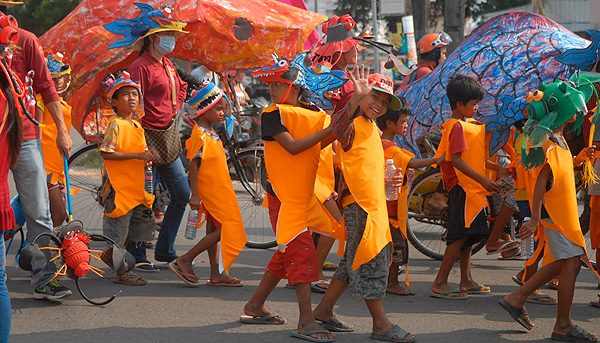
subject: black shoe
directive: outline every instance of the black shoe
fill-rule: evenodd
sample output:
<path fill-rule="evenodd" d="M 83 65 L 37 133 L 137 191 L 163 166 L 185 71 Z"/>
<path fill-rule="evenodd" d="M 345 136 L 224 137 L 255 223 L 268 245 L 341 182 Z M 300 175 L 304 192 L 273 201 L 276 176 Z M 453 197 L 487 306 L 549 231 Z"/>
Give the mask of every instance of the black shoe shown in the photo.
<path fill-rule="evenodd" d="M 178 256 L 176 255 L 159 255 L 155 254 L 154 257 L 156 261 L 161 262 L 165 262 L 169 263 L 176 259 L 177 259 Z"/>
<path fill-rule="evenodd" d="M 60 284 L 58 280 L 55 280 L 51 282 L 40 288 L 35 289 L 33 294 L 35 299 L 45 299 L 55 301 L 71 295 L 72 293 L 70 289 Z"/>

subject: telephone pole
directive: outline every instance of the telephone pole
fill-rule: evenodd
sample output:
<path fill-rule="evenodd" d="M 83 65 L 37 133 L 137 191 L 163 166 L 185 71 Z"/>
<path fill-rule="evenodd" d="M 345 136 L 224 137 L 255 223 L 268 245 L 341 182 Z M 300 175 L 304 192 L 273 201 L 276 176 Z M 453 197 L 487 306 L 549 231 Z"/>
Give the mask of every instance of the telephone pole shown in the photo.
<path fill-rule="evenodd" d="M 448 53 L 452 52 L 457 47 L 461 44 L 464 39 L 465 8 L 465 0 L 446 0 L 444 10 L 444 31 L 449 34 L 453 41 L 452 43 L 448 48 Z"/>
<path fill-rule="evenodd" d="M 424 35 L 428 33 L 429 20 L 429 16 L 430 0 L 412 0 L 411 3 L 412 7 L 412 11 L 414 22 L 414 30 L 415 38 L 418 42 Z"/>

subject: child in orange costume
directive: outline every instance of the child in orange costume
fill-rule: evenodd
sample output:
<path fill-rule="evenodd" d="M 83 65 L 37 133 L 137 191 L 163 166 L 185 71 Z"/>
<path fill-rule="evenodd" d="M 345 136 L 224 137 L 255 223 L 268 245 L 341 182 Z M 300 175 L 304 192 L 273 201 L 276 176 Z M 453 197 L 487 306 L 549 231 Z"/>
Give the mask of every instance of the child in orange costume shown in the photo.
<path fill-rule="evenodd" d="M 44 167 L 49 178 L 48 183 L 48 188 L 52 221 L 54 227 L 59 226 L 66 219 L 67 215 L 62 196 L 61 188 L 64 187 L 65 181 L 64 166 L 63 159 L 56 145 L 57 132 L 57 128 L 53 119 L 45 105 L 40 94 L 37 94 L 37 104 L 38 118 L 42 117 L 42 123 L 46 126 L 41 129 L 41 145 L 44 158 Z M 70 74 L 71 70 L 69 65 L 64 64 L 62 60 L 64 56 L 57 52 L 56 54 L 47 56 L 46 61 L 56 88 L 59 95 L 64 93 L 68 89 L 70 82 Z M 62 109 L 63 118 L 68 132 L 70 133 L 71 123 L 71 106 L 60 96 L 60 102 Z"/>
<path fill-rule="evenodd" d="M 323 112 L 300 107 L 300 97 L 301 89 L 296 83 L 300 78 L 300 70 L 285 60 L 276 59 L 270 67 L 256 71 L 252 74 L 268 84 L 273 103 L 264 109 L 261 115 L 261 128 L 265 146 L 265 162 L 270 182 L 277 197 L 282 203 L 277 219 L 276 234 L 279 248 L 274 254 L 256 291 L 244 308 L 245 315 L 241 316 L 240 322 L 250 324 L 284 324 L 286 320 L 267 309 L 265 305 L 266 299 L 282 278 L 287 278 L 290 285 L 295 285 L 300 314 L 297 330 L 292 332 L 292 336 L 297 338 L 322 342 L 332 342 L 335 336 L 318 324 L 313 316 L 311 302 L 311 283 L 319 279 L 315 245 L 309 232 L 318 229 L 327 232 L 332 230 L 333 224 L 325 209 L 315 195 L 315 183 L 321 149 L 333 141 L 332 128 L 326 126 L 327 115 Z"/>
<path fill-rule="evenodd" d="M 398 111 L 389 110 L 382 116 L 376 119 L 378 128 L 383 132 L 381 138 L 384 150 L 384 156 L 386 160 L 390 159 L 394 160 L 394 166 L 403 174 L 402 184 L 396 201 L 387 201 L 388 213 L 390 224 L 390 228 L 394 250 L 390 267 L 386 292 L 399 295 L 414 295 L 415 293 L 400 285 L 398 279 L 399 267 L 408 263 L 407 221 L 408 193 L 410 186 L 408 182 L 408 168 L 420 168 L 440 163 L 444 160 L 444 156 L 434 159 L 414 159 L 414 154 L 404 149 L 398 147 L 393 140 L 396 135 L 402 136 L 406 134 L 408 125 L 408 119 L 411 113 L 411 108 L 404 97 L 399 97 L 402 108 Z M 405 285 L 409 287 L 408 267 Z"/>
<path fill-rule="evenodd" d="M 226 159 L 226 154 L 221 141 L 211 125 L 223 123 L 225 119 L 224 104 L 221 100 L 224 92 L 213 83 L 209 82 L 204 84 L 201 90 L 193 92 L 191 97 L 187 102 L 196 113 L 189 117 L 196 122 L 190 138 L 186 143 L 188 151 L 187 157 L 190 161 L 189 172 L 191 194 L 190 207 L 204 213 L 206 218 L 206 236 L 186 253 L 168 264 L 168 268 L 180 278 L 184 283 L 195 287 L 200 285 L 199 278 L 194 275 L 191 261 L 203 251 L 208 250 L 211 272 L 207 285 L 217 286 L 240 287 L 243 283 L 238 279 L 227 275 L 230 267 L 247 242 L 241 214 L 231 180 Z M 217 254 L 219 240 L 221 244 L 220 255 Z"/>
<path fill-rule="evenodd" d="M 486 198 L 491 192 L 499 190 L 499 186 L 492 180 L 486 177 L 486 168 L 493 169 L 505 175 L 510 175 L 508 170 L 486 160 L 485 126 L 471 119 L 477 113 L 477 105 L 486 92 L 475 79 L 461 74 L 449 80 L 447 87 L 447 95 L 452 111 L 451 118 L 444 123 L 445 130 L 436 157 L 446 154 L 445 161 L 441 166 L 443 180 L 449 192 L 448 226 L 447 245 L 439 271 L 431 287 L 430 297 L 446 299 L 463 300 L 467 298 L 467 294 L 489 294 L 491 289 L 472 280 L 470 265 L 472 245 L 487 237 L 488 233 L 487 221 L 485 212 Z M 448 278 L 456 259 L 460 258 L 461 281 L 457 290 L 448 284 Z"/>
<path fill-rule="evenodd" d="M 155 197 L 144 189 L 145 178 L 144 176 L 146 164 L 153 161 L 157 158 L 157 152 L 147 150 L 144 132 L 139 122 L 133 119 L 134 115 L 138 118 L 143 117 L 143 108 L 141 88 L 138 84 L 131 80 L 128 73 L 123 72 L 120 78 L 113 82 L 108 93 L 108 99 L 117 114 L 109 124 L 99 151 L 105 163 L 105 167 L 108 177 L 103 184 L 102 189 L 104 204 L 103 234 L 115 240 L 121 247 L 128 241 L 141 242 L 152 238 L 155 226 L 154 216 L 151 209 Z M 148 282 L 132 272 L 119 272 L 113 281 L 117 283 L 140 286 Z M 112 267 L 112 247 L 109 246 L 101 257 L 106 264 Z"/>
<path fill-rule="evenodd" d="M 363 67 L 357 70 L 356 75 L 348 75 L 354 86 L 354 93 L 348 103 L 340 110 L 333 113 L 334 132 L 340 145 L 340 160 L 344 186 L 340 191 L 347 237 L 347 241 L 345 253 L 322 300 L 314 312 L 316 318 L 325 323 L 326 328 L 337 331 L 352 331 L 353 327 L 339 321 L 333 313 L 333 307 L 348 286 L 353 296 L 364 300 L 373 320 L 371 339 L 398 342 L 415 342 L 414 335 L 391 323 L 385 312 L 382 299 L 385 296 L 392 248 L 385 194 L 384 173 L 385 158 L 380 136 L 375 121 L 389 109 L 399 110 L 401 106 L 398 98 L 393 95 L 393 84 L 390 79 L 380 74 L 372 74 Z M 393 180 L 396 186 L 401 186 L 401 174 Z"/>

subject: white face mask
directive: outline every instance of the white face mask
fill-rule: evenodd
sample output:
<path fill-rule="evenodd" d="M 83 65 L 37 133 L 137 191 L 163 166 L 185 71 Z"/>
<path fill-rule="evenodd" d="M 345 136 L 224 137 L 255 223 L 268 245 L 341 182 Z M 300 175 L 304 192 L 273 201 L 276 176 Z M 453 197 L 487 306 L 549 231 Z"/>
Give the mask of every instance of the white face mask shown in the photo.
<path fill-rule="evenodd" d="M 156 44 L 156 50 L 163 55 L 167 54 L 173 51 L 175 47 L 175 37 L 173 36 L 159 36 L 160 39 L 158 44 Z"/>

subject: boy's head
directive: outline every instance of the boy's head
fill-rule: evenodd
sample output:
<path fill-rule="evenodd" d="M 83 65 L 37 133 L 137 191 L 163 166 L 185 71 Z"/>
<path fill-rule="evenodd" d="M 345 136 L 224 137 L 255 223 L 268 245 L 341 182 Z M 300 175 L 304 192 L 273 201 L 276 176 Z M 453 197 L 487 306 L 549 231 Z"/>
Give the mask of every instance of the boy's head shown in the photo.
<path fill-rule="evenodd" d="M 200 90 L 193 91 L 191 97 L 186 101 L 194 112 L 194 114 L 190 115 L 190 119 L 194 120 L 202 115 L 207 120 L 211 123 L 221 123 L 224 119 L 224 110 L 227 105 L 226 102 L 221 101 L 223 97 L 224 93 L 217 85 L 212 82 L 205 82 Z"/>
<path fill-rule="evenodd" d="M 370 84 L 374 84 L 373 88 L 370 93 L 361 100 L 359 104 L 362 113 L 366 115 L 371 119 L 374 120 L 386 113 L 388 108 L 397 111 L 401 109 L 402 107 L 400 100 L 393 93 L 393 82 L 387 77 L 381 74 L 376 73 L 369 75 L 368 80 Z"/>
<path fill-rule="evenodd" d="M 483 98 L 485 94 L 485 91 L 479 82 L 474 78 L 461 74 L 451 77 L 447 86 L 447 95 L 452 111 L 458 110 L 463 116 L 470 118 L 477 112 L 477 105 Z"/>
<path fill-rule="evenodd" d="M 252 72 L 252 76 L 258 78 L 269 85 L 269 90 L 272 101 L 277 104 L 286 103 L 295 103 L 302 92 L 301 88 L 295 84 L 299 76 L 299 69 L 290 65 L 289 61 L 285 59 L 280 59 L 274 56 L 274 59 L 268 67 L 262 68 Z"/>
<path fill-rule="evenodd" d="M 398 96 L 401 104 L 401 109 L 397 110 L 388 109 L 385 114 L 377 118 L 376 121 L 378 128 L 383 132 L 389 131 L 395 135 L 405 135 L 408 125 L 408 119 L 411 114 L 411 110 L 410 106 L 404 97 Z"/>
<path fill-rule="evenodd" d="M 68 89 L 71 80 L 70 77 L 71 69 L 69 65 L 63 63 L 64 55 L 59 52 L 52 55 L 48 55 L 46 58 L 46 62 L 57 91 L 60 94 L 64 92 Z"/>
<path fill-rule="evenodd" d="M 109 88 L 107 97 L 110 104 L 113 109 L 118 116 L 123 117 L 133 114 L 140 118 L 144 115 L 142 94 L 140 85 L 132 80 L 130 78 L 130 74 L 125 71 L 121 73 L 121 77 L 113 81 L 109 80 L 107 84 Z"/>

